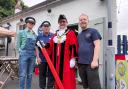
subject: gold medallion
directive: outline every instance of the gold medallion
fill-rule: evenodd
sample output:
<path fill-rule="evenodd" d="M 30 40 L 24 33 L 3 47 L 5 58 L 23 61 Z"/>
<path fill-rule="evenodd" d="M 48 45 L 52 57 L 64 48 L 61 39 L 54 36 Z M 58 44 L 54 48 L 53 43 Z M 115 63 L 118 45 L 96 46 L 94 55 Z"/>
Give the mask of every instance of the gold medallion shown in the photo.
<path fill-rule="evenodd" d="M 60 36 L 56 37 L 58 38 L 58 43 L 61 43 L 61 37 Z"/>

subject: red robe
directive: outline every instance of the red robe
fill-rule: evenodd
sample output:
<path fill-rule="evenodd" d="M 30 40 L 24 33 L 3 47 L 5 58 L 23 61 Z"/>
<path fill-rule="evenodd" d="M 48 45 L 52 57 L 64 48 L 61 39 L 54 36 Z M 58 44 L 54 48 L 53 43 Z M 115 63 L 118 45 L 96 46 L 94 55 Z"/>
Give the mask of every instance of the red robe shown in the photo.
<path fill-rule="evenodd" d="M 77 58 L 78 43 L 77 40 L 76 36 L 74 32 L 75 31 L 71 31 L 67 30 L 65 31 L 66 35 L 65 33 L 66 37 L 66 40 L 64 42 L 60 43 L 55 43 L 53 39 L 53 38 L 58 35 L 56 33 L 52 39 L 51 38 L 50 45 L 50 52 L 52 61 L 57 72 L 64 87 L 64 89 L 76 89 L 76 81 L 75 76 L 76 78 L 75 73 L 75 68 L 70 68 L 70 62 L 71 58 Z M 59 89 L 57 85 L 55 83 L 55 89 Z"/>

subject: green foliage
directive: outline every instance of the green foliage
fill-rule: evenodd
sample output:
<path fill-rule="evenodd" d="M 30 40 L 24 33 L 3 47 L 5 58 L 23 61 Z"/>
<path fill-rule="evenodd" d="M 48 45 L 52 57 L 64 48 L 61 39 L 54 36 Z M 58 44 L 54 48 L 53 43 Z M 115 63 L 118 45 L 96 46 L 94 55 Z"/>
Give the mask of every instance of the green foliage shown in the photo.
<path fill-rule="evenodd" d="M 16 0 L 0 0 L 0 19 L 6 17 L 10 15 L 13 15 L 14 13 L 16 2 Z M 23 4 L 25 3 L 20 4 L 22 5 L 23 9 L 28 7 Z"/>

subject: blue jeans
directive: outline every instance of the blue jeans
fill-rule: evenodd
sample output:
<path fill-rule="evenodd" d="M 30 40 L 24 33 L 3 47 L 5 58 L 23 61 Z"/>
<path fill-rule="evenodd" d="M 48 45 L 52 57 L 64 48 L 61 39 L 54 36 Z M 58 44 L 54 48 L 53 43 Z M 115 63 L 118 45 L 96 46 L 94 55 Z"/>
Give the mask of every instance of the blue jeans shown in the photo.
<path fill-rule="evenodd" d="M 21 52 L 19 58 L 19 89 L 24 89 L 25 85 L 25 80 L 26 82 L 26 89 L 30 89 L 31 87 L 32 76 L 35 62 L 35 57 L 36 59 L 35 55 L 30 54 L 32 53 L 26 52 Z"/>

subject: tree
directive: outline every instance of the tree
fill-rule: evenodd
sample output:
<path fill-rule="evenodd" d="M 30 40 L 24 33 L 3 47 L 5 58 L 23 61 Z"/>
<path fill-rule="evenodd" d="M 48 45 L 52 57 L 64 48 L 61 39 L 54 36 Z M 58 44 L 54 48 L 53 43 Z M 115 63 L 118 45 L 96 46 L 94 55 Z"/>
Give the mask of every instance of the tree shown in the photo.
<path fill-rule="evenodd" d="M 13 15 L 14 13 L 15 7 L 17 0 L 0 0 L 0 18 L 2 18 L 6 17 L 10 15 Z M 26 7 L 22 1 L 22 4 L 21 4 L 24 10 L 24 8 L 27 8 L 27 5 Z"/>

